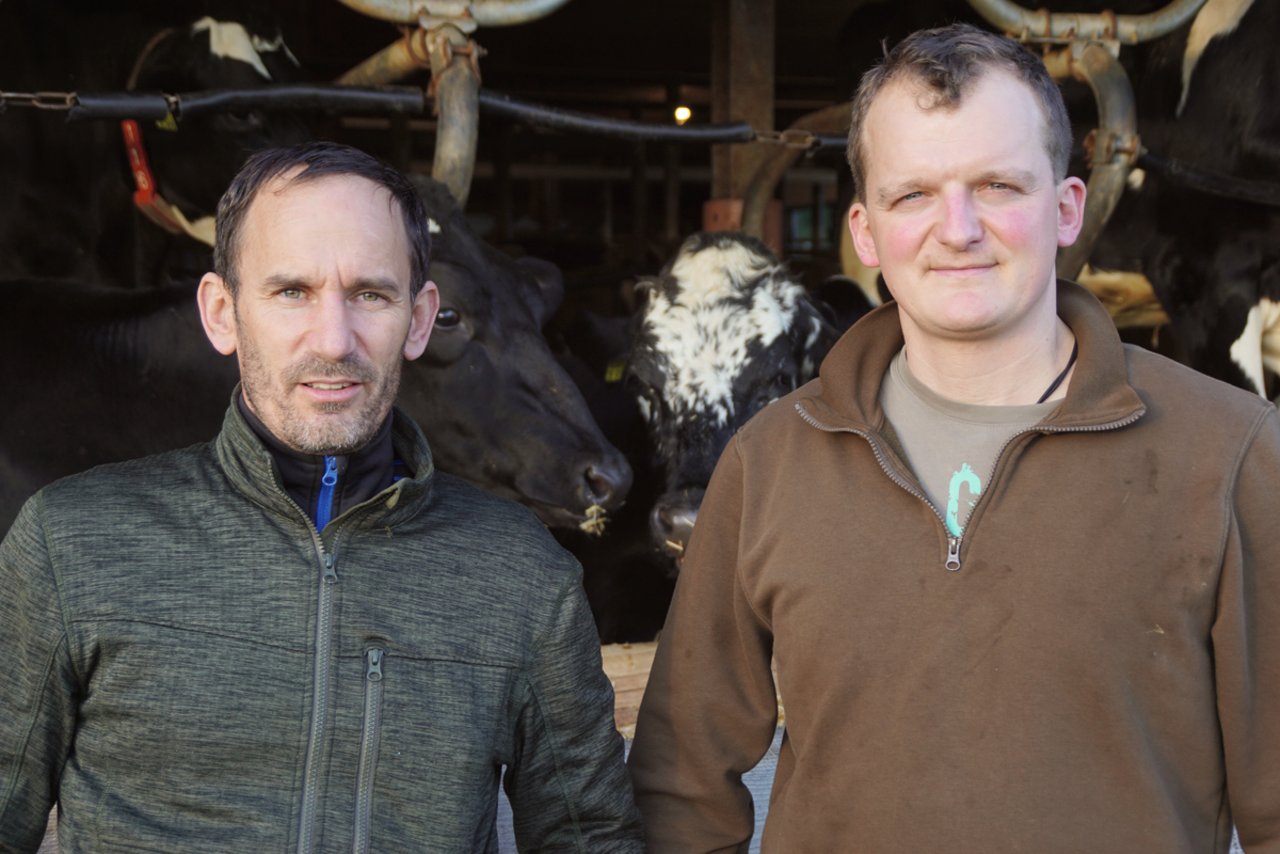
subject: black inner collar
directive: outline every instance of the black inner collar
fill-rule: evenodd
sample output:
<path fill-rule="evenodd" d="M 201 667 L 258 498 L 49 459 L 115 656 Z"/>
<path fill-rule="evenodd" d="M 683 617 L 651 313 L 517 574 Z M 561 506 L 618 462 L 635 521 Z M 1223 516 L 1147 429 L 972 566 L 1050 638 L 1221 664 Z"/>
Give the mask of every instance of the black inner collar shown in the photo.
<path fill-rule="evenodd" d="M 369 444 L 352 454 L 335 456 L 339 478 L 334 491 L 330 518 L 335 518 L 351 507 L 363 502 L 392 484 L 396 477 L 395 455 L 392 440 L 390 413 Z M 288 447 L 275 436 L 249 408 L 242 395 L 236 399 L 239 410 L 252 430 L 263 442 L 271 454 L 282 485 L 289 496 L 315 523 L 317 514 L 317 503 L 322 487 L 321 480 L 326 467 L 324 455 L 305 454 Z"/>

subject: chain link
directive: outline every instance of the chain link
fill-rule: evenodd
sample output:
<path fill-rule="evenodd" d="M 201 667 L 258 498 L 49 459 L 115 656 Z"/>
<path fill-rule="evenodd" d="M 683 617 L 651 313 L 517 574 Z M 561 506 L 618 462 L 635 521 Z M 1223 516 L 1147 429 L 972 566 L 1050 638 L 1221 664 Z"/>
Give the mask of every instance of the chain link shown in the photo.
<path fill-rule="evenodd" d="M 790 128 L 782 131 L 767 130 L 763 131 L 755 131 L 755 139 L 759 142 L 781 145 L 788 148 L 808 150 L 821 146 L 821 140 L 813 133 L 805 130 Z"/>
<path fill-rule="evenodd" d="M 26 107 L 47 110 L 66 111 L 75 106 L 78 101 L 78 96 L 72 92 L 41 92 L 29 93 L 0 91 L 0 112 L 9 106 Z"/>

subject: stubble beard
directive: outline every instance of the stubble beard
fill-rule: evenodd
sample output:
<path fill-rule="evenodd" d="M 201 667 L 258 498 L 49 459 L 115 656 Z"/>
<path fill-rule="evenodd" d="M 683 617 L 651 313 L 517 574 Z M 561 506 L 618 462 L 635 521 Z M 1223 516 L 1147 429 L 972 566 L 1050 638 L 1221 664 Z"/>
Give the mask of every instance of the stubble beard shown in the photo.
<path fill-rule="evenodd" d="M 399 363 L 382 372 L 366 362 L 351 356 L 335 362 L 309 357 L 292 365 L 276 378 L 272 377 L 255 346 L 242 336 L 240 340 L 240 360 L 242 389 L 250 408 L 279 441 L 300 453 L 331 456 L 351 454 L 365 447 L 379 431 L 397 396 L 401 372 Z M 357 379 L 368 390 L 363 403 L 339 403 L 301 404 L 294 398 L 294 388 L 304 379 L 316 380 L 327 378 Z"/>

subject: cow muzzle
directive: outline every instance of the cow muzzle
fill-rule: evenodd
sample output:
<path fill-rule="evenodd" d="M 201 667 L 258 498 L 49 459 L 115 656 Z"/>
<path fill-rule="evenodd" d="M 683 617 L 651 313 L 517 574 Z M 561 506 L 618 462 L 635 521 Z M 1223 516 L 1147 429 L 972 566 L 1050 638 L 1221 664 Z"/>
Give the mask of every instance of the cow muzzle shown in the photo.
<path fill-rule="evenodd" d="M 678 560 L 682 558 L 687 547 L 704 493 L 703 489 L 692 488 L 666 493 L 657 500 L 650 515 L 650 531 L 654 545 L 662 552 Z"/>

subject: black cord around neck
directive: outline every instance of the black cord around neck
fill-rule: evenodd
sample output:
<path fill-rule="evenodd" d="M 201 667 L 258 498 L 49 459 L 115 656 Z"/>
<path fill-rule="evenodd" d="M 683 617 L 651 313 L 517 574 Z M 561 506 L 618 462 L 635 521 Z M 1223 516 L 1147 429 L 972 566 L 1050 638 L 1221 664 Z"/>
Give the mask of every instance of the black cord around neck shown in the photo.
<path fill-rule="evenodd" d="M 1063 369 L 1056 377 L 1036 402 L 1037 404 L 1044 403 L 1059 387 L 1065 379 L 1076 361 L 1078 354 L 1078 341 L 1073 342 L 1073 347 L 1067 363 Z"/>

